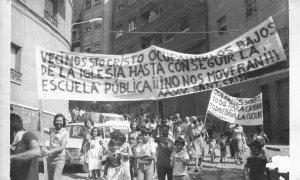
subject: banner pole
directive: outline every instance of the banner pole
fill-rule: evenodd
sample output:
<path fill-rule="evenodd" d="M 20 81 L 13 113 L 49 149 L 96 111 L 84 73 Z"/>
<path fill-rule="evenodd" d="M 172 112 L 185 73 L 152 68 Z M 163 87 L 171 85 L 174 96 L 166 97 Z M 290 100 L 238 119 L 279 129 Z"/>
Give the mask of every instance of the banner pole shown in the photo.
<path fill-rule="evenodd" d="M 158 100 L 156 100 L 156 112 L 157 116 L 156 114 L 156 120 L 160 119 L 158 118 L 159 116 L 159 109 Z"/>
<path fill-rule="evenodd" d="M 208 104 L 207 108 L 204 122 L 204 126 L 205 126 L 208 112 L 208 108 L 209 104 Z M 211 91 L 211 93 L 210 97 L 209 102 L 210 103 L 212 95 L 213 90 L 214 92 L 214 87 Z"/>
<path fill-rule="evenodd" d="M 43 149 L 46 149 L 44 136 L 44 132 L 43 117 L 42 119 L 43 115 L 42 105 L 42 101 L 43 100 L 39 99 L 39 110 L 38 114 L 40 123 L 40 127 L 41 133 L 42 143 Z M 47 180 L 48 178 L 48 173 L 47 164 L 46 157 L 42 157 L 43 161 L 44 169 L 44 180 Z"/>
<path fill-rule="evenodd" d="M 264 129 L 264 115 L 263 102 L 263 94 L 261 91 L 261 96 L 262 110 L 262 128 L 263 134 L 265 132 Z"/>

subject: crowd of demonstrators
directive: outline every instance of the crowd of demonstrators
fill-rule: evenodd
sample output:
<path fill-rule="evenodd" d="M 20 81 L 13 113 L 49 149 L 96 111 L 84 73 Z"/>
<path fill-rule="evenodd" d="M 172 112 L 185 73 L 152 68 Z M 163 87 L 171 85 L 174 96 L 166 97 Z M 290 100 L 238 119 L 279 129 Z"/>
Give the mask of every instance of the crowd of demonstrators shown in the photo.
<path fill-rule="evenodd" d="M 208 152 L 211 156 L 211 161 L 214 161 L 216 156 L 215 150 L 219 145 L 220 153 L 220 162 L 226 162 L 227 149 L 226 146 L 230 146 L 230 154 L 237 164 L 243 164 L 243 159 L 242 155 L 247 147 L 245 134 L 241 125 L 229 123 L 224 133 L 217 142 L 213 135 L 209 136 L 205 126 L 200 118 L 193 116 L 185 117 L 181 119 L 180 114 L 171 115 L 169 118 L 161 119 L 149 114 L 144 116 L 127 116 L 128 120 L 131 121 L 131 130 L 128 135 L 128 143 L 126 142 L 127 137 L 117 130 L 111 133 L 109 142 L 107 147 L 103 145 L 102 135 L 98 128 L 94 127 L 94 122 L 90 118 L 84 122 L 86 129 L 84 133 L 81 151 L 84 155 L 89 172 L 88 179 L 101 179 L 100 171 L 102 164 L 102 157 L 106 154 L 106 162 L 104 170 L 104 178 L 108 180 L 133 180 L 135 176 L 139 180 L 148 180 L 152 179 L 165 180 L 166 176 L 169 180 L 176 179 L 184 180 L 188 178 L 187 169 L 187 165 L 194 161 L 195 165 L 194 171 L 197 172 L 202 168 L 202 163 L 207 143 L 208 145 Z M 61 179 L 63 169 L 65 162 L 65 150 L 69 135 L 68 131 L 65 129 L 66 123 L 65 117 L 60 113 L 55 116 L 53 121 L 54 129 L 45 128 L 44 131 L 50 135 L 50 146 L 48 150 L 44 149 L 40 150 L 36 136 L 31 133 L 24 130 L 20 116 L 11 112 L 11 179 L 38 179 L 38 171 L 37 156 L 47 157 L 48 173 L 48 179 Z M 264 169 L 267 157 L 266 152 L 265 143 L 269 141 L 261 126 L 259 126 L 256 133 L 252 135 L 250 145 L 250 156 L 247 160 L 246 167 L 250 173 L 250 178 L 255 179 L 259 179 L 266 176 Z"/>

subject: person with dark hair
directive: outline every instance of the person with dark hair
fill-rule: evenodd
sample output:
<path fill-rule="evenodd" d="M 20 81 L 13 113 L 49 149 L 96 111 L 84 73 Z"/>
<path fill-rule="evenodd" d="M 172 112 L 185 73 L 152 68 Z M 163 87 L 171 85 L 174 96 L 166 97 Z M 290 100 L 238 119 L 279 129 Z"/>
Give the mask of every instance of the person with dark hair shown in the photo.
<path fill-rule="evenodd" d="M 62 173 L 65 163 L 65 151 L 66 145 L 69 139 L 69 133 L 65 128 L 66 124 L 66 120 L 64 116 L 62 114 L 58 114 L 54 116 L 53 124 L 55 128 L 50 130 L 50 129 L 45 127 L 44 132 L 50 135 L 50 143 L 49 150 L 43 148 L 42 155 L 47 157 L 48 176 L 48 180 L 57 180 L 61 179 Z"/>
<path fill-rule="evenodd" d="M 170 137 L 169 134 L 169 126 L 164 124 L 165 125 L 161 125 L 160 130 L 161 128 L 161 135 L 160 137 L 155 139 L 158 145 L 157 158 L 157 171 L 158 179 L 160 180 L 164 180 L 167 174 L 169 180 L 173 179 L 172 178 L 172 168 L 170 165 L 170 157 L 172 153 L 174 146 L 174 138 Z"/>
<path fill-rule="evenodd" d="M 191 146 L 192 156 L 195 160 L 195 172 L 199 172 L 199 166 L 201 170 L 202 166 L 201 164 L 204 157 L 204 154 L 206 142 L 205 143 L 206 133 L 207 133 L 201 120 L 199 121 L 196 119 L 194 119 L 192 123 L 193 123 L 192 136 L 192 144 Z"/>
<path fill-rule="evenodd" d="M 140 133 L 140 131 L 137 131 L 137 124 L 136 122 L 132 122 L 130 126 L 131 128 L 131 132 L 129 132 L 129 144 L 131 148 L 132 153 L 134 149 L 135 146 L 136 148 L 137 142 L 137 138 Z M 133 177 L 137 175 L 136 161 L 134 157 L 132 157 L 134 156 L 130 157 L 130 169 L 131 179 L 133 179 Z"/>
<path fill-rule="evenodd" d="M 154 172 L 154 161 L 155 157 L 156 149 L 154 142 L 150 139 L 151 132 L 149 129 L 145 128 L 141 130 L 142 142 L 143 143 L 139 143 L 136 148 L 135 154 L 135 158 L 137 159 L 138 168 L 138 172 L 137 179 L 140 180 L 150 180 L 153 178 Z"/>
<path fill-rule="evenodd" d="M 100 129 L 96 127 L 93 127 L 90 134 L 91 135 L 91 139 L 88 141 L 87 145 L 88 149 L 87 154 L 88 154 L 87 158 L 88 166 L 90 174 L 94 180 L 102 176 L 101 175 L 100 171 L 102 164 L 102 160 L 103 152 L 105 151 L 105 147 L 103 146 L 103 142 L 101 136 Z"/>
<path fill-rule="evenodd" d="M 188 152 L 186 150 L 185 145 L 185 141 L 182 137 L 178 137 L 175 141 L 175 146 L 174 150 L 171 155 L 170 159 L 171 161 L 171 165 L 173 168 L 173 179 L 176 180 L 187 180 L 188 176 L 187 166 L 189 165 L 190 160 Z"/>
<path fill-rule="evenodd" d="M 174 120 L 173 133 L 175 137 L 176 138 L 180 136 L 184 137 L 182 136 L 184 136 L 183 132 L 182 123 L 183 123 L 181 117 L 180 119 L 180 114 L 177 113 L 176 115 L 175 113 Z"/>
<path fill-rule="evenodd" d="M 241 125 L 237 124 L 235 124 L 235 126 L 233 128 L 232 142 L 231 142 L 233 146 L 235 158 L 235 163 L 240 165 L 241 164 L 244 162 L 242 157 L 243 143 L 242 134 L 243 136 L 243 127 Z"/>
<path fill-rule="evenodd" d="M 262 149 L 264 146 L 265 145 L 263 141 L 255 140 L 254 140 L 250 142 L 250 152 L 251 154 L 249 158 L 247 158 L 247 162 L 245 165 L 244 170 L 244 174 L 248 180 L 265 180 L 267 179 L 267 175 L 266 170 L 267 172 L 266 166 L 267 162 L 268 162 L 266 157 L 262 156 Z"/>
<path fill-rule="evenodd" d="M 225 132 L 224 133 L 227 137 L 227 143 L 229 143 L 229 147 L 230 153 L 231 158 L 234 158 L 235 157 L 234 152 L 232 137 L 233 133 L 233 129 L 235 125 L 233 124 L 235 123 L 227 123 Z"/>
<path fill-rule="evenodd" d="M 87 155 L 87 151 L 88 151 L 87 147 L 87 143 L 90 139 L 91 141 L 91 131 L 94 126 L 94 121 L 91 119 L 89 118 L 84 121 L 85 128 L 86 128 L 83 134 L 83 139 L 81 148 L 80 152 L 83 153 L 84 160 L 85 166 L 86 164 L 88 169 L 89 168 L 88 166 Z M 88 177 L 91 177 L 90 170 L 88 173 Z"/>
<path fill-rule="evenodd" d="M 10 113 L 10 132 L 11 136 L 10 149 L 10 158 L 11 162 L 10 171 L 10 176 L 11 180 L 39 180 L 38 171 L 38 158 L 41 154 L 37 138 L 33 133 L 24 131 L 22 121 L 20 116 L 14 113 Z"/>
<path fill-rule="evenodd" d="M 108 145 L 109 149 L 107 153 L 106 162 L 105 167 L 104 174 L 107 180 L 129 180 L 131 179 L 130 172 L 129 167 L 130 169 L 129 160 L 129 159 L 132 155 L 131 149 L 128 143 L 126 143 L 126 136 L 119 131 L 120 130 L 115 130 L 115 131 L 111 133 L 110 140 Z"/>
<path fill-rule="evenodd" d="M 208 139 L 210 139 L 209 142 L 209 149 L 208 154 L 210 154 L 211 158 L 212 163 L 215 159 L 216 155 L 215 149 L 216 151 L 217 145 L 217 144 L 214 136 L 212 136 Z"/>
<path fill-rule="evenodd" d="M 219 142 L 220 150 L 221 157 L 220 158 L 220 162 L 224 162 L 224 163 L 226 162 L 227 148 L 226 149 L 227 141 L 226 136 L 223 134 L 220 135 L 221 138 Z"/>

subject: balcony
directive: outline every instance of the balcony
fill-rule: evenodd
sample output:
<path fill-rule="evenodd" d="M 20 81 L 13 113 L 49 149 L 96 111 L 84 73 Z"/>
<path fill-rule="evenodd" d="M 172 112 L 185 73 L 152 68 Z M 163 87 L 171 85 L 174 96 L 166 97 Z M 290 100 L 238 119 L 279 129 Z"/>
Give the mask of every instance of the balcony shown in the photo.
<path fill-rule="evenodd" d="M 22 74 L 18 72 L 11 68 L 10 75 L 10 80 L 15 83 L 20 84 L 22 83 Z"/>
<path fill-rule="evenodd" d="M 44 18 L 54 26 L 57 28 L 58 27 L 58 23 L 57 18 L 50 14 L 48 11 L 44 10 Z"/>
<path fill-rule="evenodd" d="M 247 5 L 247 8 L 245 14 L 246 18 L 247 18 L 251 16 L 257 12 L 255 1 L 251 2 L 251 3 Z"/>

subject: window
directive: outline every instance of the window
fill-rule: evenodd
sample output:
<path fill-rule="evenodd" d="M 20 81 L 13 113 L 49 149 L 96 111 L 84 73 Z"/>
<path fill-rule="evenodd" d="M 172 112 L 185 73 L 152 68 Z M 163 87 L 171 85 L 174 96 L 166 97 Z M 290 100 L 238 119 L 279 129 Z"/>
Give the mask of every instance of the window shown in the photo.
<path fill-rule="evenodd" d="M 117 55 L 122 55 L 123 53 L 123 49 L 116 52 Z"/>
<path fill-rule="evenodd" d="M 149 15 L 149 19 L 148 17 L 149 22 L 151 22 L 158 18 L 159 16 L 158 12 L 156 11 L 151 11 Z"/>
<path fill-rule="evenodd" d="M 136 29 L 136 18 L 134 18 L 128 21 L 130 22 L 128 23 L 129 25 L 129 31 L 132 31 Z"/>
<path fill-rule="evenodd" d="M 180 29 L 181 31 L 185 31 L 189 29 L 189 16 L 187 15 L 183 17 L 180 19 Z"/>
<path fill-rule="evenodd" d="M 91 29 L 91 24 L 90 23 L 86 23 L 85 26 L 85 32 L 89 32 Z"/>
<path fill-rule="evenodd" d="M 123 9 L 123 2 L 124 1 L 120 0 L 117 5 L 117 12 Z"/>
<path fill-rule="evenodd" d="M 100 51 L 101 50 L 101 46 L 100 42 L 95 44 L 94 45 L 94 50 L 92 51 Z"/>
<path fill-rule="evenodd" d="M 94 22 L 94 29 L 100 29 L 101 27 L 101 22 Z"/>
<path fill-rule="evenodd" d="M 101 4 L 101 0 L 94 0 L 94 5 L 93 3 L 94 6 L 99 5 Z"/>
<path fill-rule="evenodd" d="M 136 52 L 136 46 L 134 45 L 132 46 L 130 46 L 129 49 L 129 53 L 133 53 Z"/>
<path fill-rule="evenodd" d="M 21 61 L 20 52 L 21 48 L 15 45 L 16 44 L 11 44 L 11 69 L 13 69 L 18 72 L 20 72 L 20 59 Z"/>
<path fill-rule="evenodd" d="M 17 83 L 17 84 L 21 84 L 21 82 L 22 74 L 20 73 L 21 57 L 21 48 L 14 44 L 11 44 L 11 69 L 10 73 L 11 73 L 10 77 L 11 81 Z"/>
<path fill-rule="evenodd" d="M 223 35 L 227 29 L 226 22 L 226 16 L 225 15 L 223 16 L 217 20 L 218 29 L 219 33 L 219 36 Z"/>
<path fill-rule="evenodd" d="M 174 29 L 174 24 L 173 23 L 167 27 L 166 31 L 168 32 L 172 32 Z M 166 35 L 166 41 L 170 40 L 170 39 L 174 38 L 174 34 L 168 33 Z"/>
<path fill-rule="evenodd" d="M 45 3 L 44 18 L 53 25 L 53 26 L 58 27 L 57 15 L 58 13 L 58 1 L 52 0 L 46 0 Z"/>
<path fill-rule="evenodd" d="M 91 52 L 91 48 L 87 47 L 89 48 L 85 48 L 84 51 L 84 52 L 89 53 Z"/>
<path fill-rule="evenodd" d="M 256 5 L 256 0 L 245 0 L 246 9 L 246 13 L 244 14 L 246 14 L 246 18 L 247 18 L 256 13 L 257 12 Z"/>
<path fill-rule="evenodd" d="M 91 7 L 91 0 L 85 0 L 85 9 L 90 9 Z"/>
<path fill-rule="evenodd" d="M 80 41 L 80 30 L 78 29 L 73 29 L 72 34 L 72 42 Z"/>
<path fill-rule="evenodd" d="M 121 25 L 123 24 L 119 25 L 116 27 L 116 31 L 118 31 L 116 34 L 116 38 L 117 38 L 123 35 L 123 25 Z"/>
<path fill-rule="evenodd" d="M 131 4 L 137 0 L 129 0 L 128 4 Z"/>

